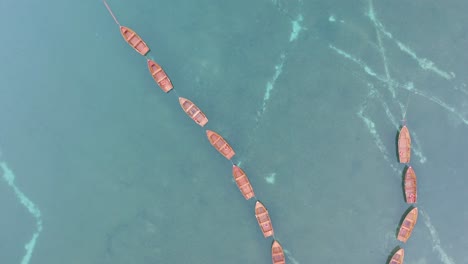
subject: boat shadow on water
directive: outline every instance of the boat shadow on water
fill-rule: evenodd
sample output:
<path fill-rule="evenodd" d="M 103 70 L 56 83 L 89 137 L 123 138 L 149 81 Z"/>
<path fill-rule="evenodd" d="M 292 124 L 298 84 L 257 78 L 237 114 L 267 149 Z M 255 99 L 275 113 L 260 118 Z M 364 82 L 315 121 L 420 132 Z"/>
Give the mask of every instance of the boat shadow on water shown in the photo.
<path fill-rule="evenodd" d="M 401 194 L 403 198 L 403 199 L 406 203 L 405 188 L 405 177 L 406 173 L 409 168 L 409 165 L 405 165 L 405 166 L 401 173 Z"/>
<path fill-rule="evenodd" d="M 399 150 L 398 145 L 399 135 L 401 130 L 403 126 L 401 124 L 396 132 L 395 139 L 394 144 L 395 142 L 395 149 L 394 147 L 395 153 L 395 159 L 398 163 L 399 161 Z"/>

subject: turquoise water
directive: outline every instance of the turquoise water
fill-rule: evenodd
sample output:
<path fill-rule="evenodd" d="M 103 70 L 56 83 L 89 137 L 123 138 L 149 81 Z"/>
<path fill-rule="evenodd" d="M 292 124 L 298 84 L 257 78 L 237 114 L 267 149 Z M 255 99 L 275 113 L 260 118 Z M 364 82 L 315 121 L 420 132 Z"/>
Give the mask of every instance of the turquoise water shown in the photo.
<path fill-rule="evenodd" d="M 240 164 L 249 177 L 257 197 L 269 210 L 277 238 L 285 249 L 288 263 L 384 263 L 398 245 L 406 250 L 405 263 L 420 264 L 432 263 L 459 264 L 468 263 L 466 170 L 468 117 L 467 56 L 467 3 L 460 1 L 319 1 L 243 0 L 227 3 L 212 0 L 194 1 L 108 1 L 122 25 L 130 27 L 140 34 L 152 49 L 148 56 L 162 65 L 174 84 L 177 94 L 190 99 L 204 111 L 210 120 L 206 127 L 218 132 L 229 141 L 237 153 L 233 161 Z M 272 239 L 263 238 L 253 213 L 255 201 L 245 201 L 232 179 L 230 163 L 209 145 L 204 132 L 181 111 L 174 92 L 164 94 L 148 74 L 145 60 L 123 41 L 117 27 L 101 1 L 81 2 L 52 1 L 33 3 L 8 0 L 0 2 L 0 18 L 4 31 L 1 51 L 0 100 L 0 209 L 0 263 L 271 263 L 270 250 Z M 396 240 L 396 230 L 408 205 L 404 203 L 401 179 L 404 166 L 396 160 L 396 135 L 405 113 L 413 141 L 412 164 L 419 179 L 419 220 L 408 243 L 402 244 Z"/>

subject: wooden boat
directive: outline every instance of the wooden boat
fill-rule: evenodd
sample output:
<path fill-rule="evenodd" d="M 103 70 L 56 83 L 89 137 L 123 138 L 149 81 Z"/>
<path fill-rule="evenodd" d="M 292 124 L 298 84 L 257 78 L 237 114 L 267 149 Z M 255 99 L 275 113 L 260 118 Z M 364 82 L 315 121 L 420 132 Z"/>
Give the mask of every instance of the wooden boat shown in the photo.
<path fill-rule="evenodd" d="M 208 122 L 208 120 L 204 113 L 197 107 L 194 103 L 187 99 L 182 97 L 179 97 L 179 102 L 182 108 L 191 119 L 192 119 L 198 124 L 202 127 Z"/>
<path fill-rule="evenodd" d="M 134 48 L 137 52 L 144 56 L 148 53 L 150 49 L 147 45 L 138 34 L 131 29 L 127 27 L 123 26 L 120 26 L 120 30 L 123 37 L 130 46 Z"/>
<path fill-rule="evenodd" d="M 206 134 L 211 144 L 225 157 L 229 160 L 235 155 L 235 153 L 231 146 L 227 143 L 227 141 L 218 134 L 215 132 L 210 130 L 206 130 Z"/>
<path fill-rule="evenodd" d="M 411 150 L 411 141 L 410 134 L 408 129 L 405 124 L 401 129 L 399 134 L 398 141 L 398 146 L 399 162 L 402 163 L 408 163 L 410 162 Z"/>
<path fill-rule="evenodd" d="M 139 53 L 144 56 L 148 53 L 150 49 L 140 36 L 131 29 L 127 27 L 121 25 L 117 19 L 116 18 L 111 9 L 105 0 L 103 0 L 104 4 L 116 23 L 119 27 L 122 35 L 126 42 L 132 47 Z"/>
<path fill-rule="evenodd" d="M 405 243 L 409 238 L 410 237 L 418 218 L 418 210 L 417 208 L 413 208 L 405 217 L 399 230 L 397 239 Z"/>
<path fill-rule="evenodd" d="M 239 167 L 235 165 L 233 165 L 232 172 L 236 183 L 239 189 L 247 201 L 248 200 L 255 196 L 253 189 L 247 176 L 243 170 Z"/>
<path fill-rule="evenodd" d="M 404 258 L 404 250 L 405 249 L 401 248 L 399 250 L 394 253 L 389 262 L 389 264 L 403 264 Z"/>
<path fill-rule="evenodd" d="M 278 243 L 275 239 L 272 245 L 272 263 L 275 264 L 285 264 L 285 258 L 284 253 L 282 247 L 279 242 Z"/>
<path fill-rule="evenodd" d="M 406 202 L 410 204 L 416 203 L 417 201 L 417 178 L 415 173 L 412 167 L 410 165 L 406 171 L 404 181 L 404 186 Z"/>
<path fill-rule="evenodd" d="M 273 235 L 274 231 L 271 222 L 267 209 L 265 207 L 261 202 L 257 201 L 255 207 L 255 214 L 259 225 L 265 238 Z"/>
<path fill-rule="evenodd" d="M 170 80 L 165 72 L 160 65 L 155 62 L 155 61 L 149 59 L 147 60 L 148 68 L 153 78 L 158 85 L 163 91 L 167 93 L 174 88 Z"/>

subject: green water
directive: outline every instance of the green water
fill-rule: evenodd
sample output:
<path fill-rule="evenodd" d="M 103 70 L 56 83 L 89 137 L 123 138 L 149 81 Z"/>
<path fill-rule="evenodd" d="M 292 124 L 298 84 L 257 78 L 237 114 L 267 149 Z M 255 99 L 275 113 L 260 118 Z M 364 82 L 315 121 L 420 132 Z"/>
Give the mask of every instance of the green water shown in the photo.
<path fill-rule="evenodd" d="M 165 95 L 149 75 L 145 59 L 128 47 L 101 1 L 62 1 L 28 2 L 7 0 L 0 2 L 0 21 L 4 27 L 0 55 L 0 181 L 0 263 L 80 263 L 112 264 L 131 263 L 271 263 L 270 250 L 272 238 L 264 239 L 254 216 L 254 199 L 245 201 L 232 179 L 231 163 L 210 147 L 203 130 L 185 115 L 178 104 L 176 93 L 195 102 L 210 119 L 206 127 L 223 135 L 237 152 L 232 162 L 240 164 L 249 177 L 257 197 L 269 209 L 276 235 L 286 251 L 287 263 L 384 263 L 398 245 L 406 250 L 405 264 L 468 264 L 467 198 L 468 100 L 467 74 L 468 4 L 462 1 L 304 1 L 265 0 L 224 2 L 211 0 L 193 1 L 108 1 L 121 24 L 134 29 L 152 49 L 148 56 L 163 66 L 177 90 Z M 401 178 L 404 167 L 396 158 L 396 135 L 405 113 L 414 144 L 411 163 L 418 177 L 420 216 L 411 238 L 405 245 L 396 240 L 396 230 L 408 205 L 404 203 Z"/>

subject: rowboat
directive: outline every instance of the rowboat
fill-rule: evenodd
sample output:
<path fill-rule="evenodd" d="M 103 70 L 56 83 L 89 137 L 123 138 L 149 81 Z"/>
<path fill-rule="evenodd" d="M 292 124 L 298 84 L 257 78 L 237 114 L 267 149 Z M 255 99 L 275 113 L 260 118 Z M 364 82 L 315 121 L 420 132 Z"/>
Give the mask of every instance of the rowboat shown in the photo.
<path fill-rule="evenodd" d="M 104 3 L 107 9 L 120 29 L 121 34 L 127 43 L 139 53 L 144 56 L 148 53 L 150 49 L 140 36 L 131 29 L 127 27 L 121 25 L 113 13 L 111 9 L 105 0 L 103 0 Z"/>
<path fill-rule="evenodd" d="M 227 141 L 218 134 L 215 132 L 210 130 L 206 130 L 206 134 L 211 144 L 216 149 L 225 157 L 229 160 L 235 155 L 235 153 L 231 146 L 227 143 Z"/>
<path fill-rule="evenodd" d="M 401 248 L 399 250 L 394 253 L 389 262 L 389 264 L 403 264 L 404 258 L 404 250 L 405 249 Z"/>
<path fill-rule="evenodd" d="M 275 264 L 285 264 L 285 258 L 284 253 L 282 247 L 279 242 L 278 243 L 275 239 L 272 245 L 272 263 Z"/>
<path fill-rule="evenodd" d="M 163 91 L 167 93 L 172 89 L 173 89 L 173 86 L 170 80 L 165 72 L 160 65 L 155 62 L 155 61 L 148 59 L 147 62 L 148 68 L 153 78 L 158 85 Z"/>
<path fill-rule="evenodd" d="M 410 134 L 408 129 L 405 124 L 401 129 L 399 134 L 398 141 L 398 146 L 399 162 L 402 163 L 408 163 L 410 162 L 411 150 L 411 141 Z"/>
<path fill-rule="evenodd" d="M 243 170 L 239 167 L 235 165 L 233 165 L 232 171 L 234 179 L 239 189 L 247 201 L 248 200 L 255 196 L 253 189 L 247 176 Z"/>
<path fill-rule="evenodd" d="M 255 207 L 255 214 L 259 225 L 265 238 L 273 235 L 274 231 L 271 222 L 267 209 L 265 207 L 261 202 L 257 201 Z"/>
<path fill-rule="evenodd" d="M 189 117 L 202 127 L 208 122 L 208 120 L 204 113 L 193 103 L 189 100 L 185 98 L 181 97 L 179 97 L 179 102 L 182 108 Z"/>
<path fill-rule="evenodd" d="M 397 239 L 405 243 L 409 238 L 410 237 L 418 218 L 418 210 L 417 208 L 413 208 L 405 217 L 399 230 Z"/>
<path fill-rule="evenodd" d="M 147 45 L 138 34 L 131 29 L 127 27 L 123 26 L 120 26 L 120 31 L 123 37 L 127 43 L 139 53 L 144 56 L 148 53 L 150 49 Z"/>
<path fill-rule="evenodd" d="M 407 170 L 405 174 L 404 183 L 405 196 L 407 204 L 412 204 L 417 202 L 417 178 L 415 173 L 412 167 L 410 165 Z"/>

